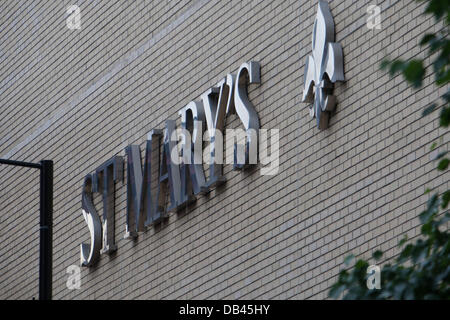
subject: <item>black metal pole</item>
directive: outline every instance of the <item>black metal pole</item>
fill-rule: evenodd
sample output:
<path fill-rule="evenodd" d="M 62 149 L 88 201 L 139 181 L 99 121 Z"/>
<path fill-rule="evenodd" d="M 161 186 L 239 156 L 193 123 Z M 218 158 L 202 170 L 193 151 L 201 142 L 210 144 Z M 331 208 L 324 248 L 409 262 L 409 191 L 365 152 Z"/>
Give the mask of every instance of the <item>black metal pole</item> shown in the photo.
<path fill-rule="evenodd" d="M 39 300 L 51 300 L 52 294 L 52 231 L 53 209 L 53 161 L 49 160 L 40 161 L 41 168 L 40 173 L 40 259 L 39 282 Z"/>
<path fill-rule="evenodd" d="M 41 164 L 32 163 L 20 161 L 3 159 L 0 159 L 0 164 L 4 164 L 17 166 L 33 168 L 41 169 Z"/>
<path fill-rule="evenodd" d="M 53 161 L 49 160 L 42 160 L 39 164 L 5 159 L 0 159 L 0 164 L 4 164 L 24 167 L 40 169 L 40 245 L 39 268 L 39 300 L 51 300 L 52 294 L 52 231 L 53 209 Z"/>

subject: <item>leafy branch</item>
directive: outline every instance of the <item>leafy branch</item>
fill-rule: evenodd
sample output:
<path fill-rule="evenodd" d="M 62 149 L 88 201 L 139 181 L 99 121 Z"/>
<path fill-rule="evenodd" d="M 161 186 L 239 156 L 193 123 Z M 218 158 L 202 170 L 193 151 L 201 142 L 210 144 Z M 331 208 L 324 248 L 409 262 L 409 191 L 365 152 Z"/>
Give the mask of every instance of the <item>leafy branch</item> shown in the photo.
<path fill-rule="evenodd" d="M 358 299 L 450 299 L 450 235 L 448 229 L 448 223 L 450 219 L 450 213 L 447 209 L 450 201 L 450 189 L 441 194 L 437 193 L 432 194 L 426 205 L 426 209 L 420 213 L 421 235 L 415 242 L 407 244 L 408 240 L 406 236 L 398 243 L 402 251 L 392 264 L 386 263 L 381 270 L 381 290 L 369 289 L 367 283 L 369 277 L 367 270 L 369 263 L 362 259 L 357 260 L 353 268 L 341 271 L 336 282 L 331 288 L 329 294 L 331 298 Z M 428 55 L 432 61 L 432 70 L 435 76 L 434 84 L 438 87 L 448 87 L 450 80 L 450 40 L 449 36 L 450 14 L 450 0 L 418 0 L 418 2 L 427 2 L 424 15 L 433 15 L 437 24 L 443 24 L 442 29 L 435 33 L 425 33 L 420 42 L 421 47 L 428 46 Z M 387 59 L 381 63 L 381 68 L 388 71 L 391 76 L 400 73 L 407 82 L 415 89 L 421 88 L 427 71 L 423 59 L 415 58 L 408 61 L 397 59 L 391 61 Z M 423 110 L 422 116 L 425 117 L 439 110 L 439 126 L 447 130 L 450 123 L 450 88 L 446 93 Z M 448 169 L 450 162 L 447 151 L 442 151 L 436 157 L 438 171 L 443 173 Z M 379 261 L 384 253 L 378 250 L 372 256 L 375 261 Z M 347 266 L 356 258 L 351 255 L 344 260 Z M 432 143 L 431 150 L 435 150 L 438 144 Z M 427 189 L 426 193 L 431 195 L 431 190 Z"/>

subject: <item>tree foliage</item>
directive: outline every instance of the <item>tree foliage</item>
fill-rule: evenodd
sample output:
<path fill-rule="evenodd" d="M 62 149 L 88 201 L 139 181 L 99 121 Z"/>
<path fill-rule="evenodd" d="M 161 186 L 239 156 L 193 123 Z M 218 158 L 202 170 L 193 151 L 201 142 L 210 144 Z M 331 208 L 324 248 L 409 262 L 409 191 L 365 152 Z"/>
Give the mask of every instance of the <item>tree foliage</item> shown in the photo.
<path fill-rule="evenodd" d="M 427 189 L 426 193 L 430 195 L 425 210 L 420 213 L 419 217 L 421 225 L 421 237 L 410 244 L 405 236 L 399 244 L 401 251 L 398 257 L 391 263 L 385 264 L 381 269 L 381 289 L 368 289 L 367 282 L 369 275 L 367 271 L 369 264 L 365 259 L 359 259 L 351 269 L 341 271 L 338 277 L 338 281 L 331 287 L 329 294 L 331 298 L 358 299 L 450 299 L 450 246 L 448 226 L 450 219 L 450 214 L 447 208 L 450 200 L 450 189 L 441 193 Z M 428 56 L 432 62 L 431 66 L 436 86 L 448 89 L 440 98 L 424 109 L 422 116 L 425 117 L 439 110 L 439 126 L 447 130 L 450 123 L 450 91 L 449 87 L 450 77 L 450 0 L 420 0 L 416 2 L 426 2 L 424 15 L 433 15 L 436 24 L 441 29 L 436 33 L 428 32 L 423 36 L 419 45 L 423 47 L 428 46 Z M 398 59 L 391 61 L 387 59 L 382 62 L 381 68 L 387 70 L 391 76 L 401 72 L 404 79 L 415 89 L 421 88 L 427 70 L 424 59 L 415 58 L 408 61 Z M 443 174 L 448 174 L 449 160 L 447 151 L 442 151 L 436 156 L 437 170 Z M 383 257 L 383 252 L 377 250 L 373 255 L 374 260 L 378 261 Z M 347 266 L 355 257 L 351 255 L 344 260 Z M 439 145 L 433 142 L 431 149 L 436 149 Z M 441 141 L 441 148 L 445 147 L 445 142 Z"/>

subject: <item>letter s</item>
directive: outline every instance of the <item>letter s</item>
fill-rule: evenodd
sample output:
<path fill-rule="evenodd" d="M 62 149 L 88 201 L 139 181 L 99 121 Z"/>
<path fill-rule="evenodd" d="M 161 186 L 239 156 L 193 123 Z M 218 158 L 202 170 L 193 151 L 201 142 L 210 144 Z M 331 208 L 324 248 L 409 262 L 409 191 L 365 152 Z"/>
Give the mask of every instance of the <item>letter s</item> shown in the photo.
<path fill-rule="evenodd" d="M 90 173 L 85 177 L 84 181 L 82 193 L 82 213 L 85 220 L 88 226 L 90 233 L 90 244 L 81 243 L 80 247 L 81 261 L 81 266 L 91 266 L 97 262 L 99 257 L 100 253 L 102 238 L 102 228 L 99 216 L 94 206 L 92 199 L 92 191 L 93 177 Z"/>
<path fill-rule="evenodd" d="M 248 84 L 260 83 L 260 66 L 258 62 L 251 62 L 242 64 L 237 74 L 235 83 L 234 106 L 237 114 L 241 120 L 245 128 L 247 135 L 245 164 L 256 164 L 257 160 L 257 137 L 260 126 L 258 116 L 252 104 L 249 100 L 247 90 Z"/>

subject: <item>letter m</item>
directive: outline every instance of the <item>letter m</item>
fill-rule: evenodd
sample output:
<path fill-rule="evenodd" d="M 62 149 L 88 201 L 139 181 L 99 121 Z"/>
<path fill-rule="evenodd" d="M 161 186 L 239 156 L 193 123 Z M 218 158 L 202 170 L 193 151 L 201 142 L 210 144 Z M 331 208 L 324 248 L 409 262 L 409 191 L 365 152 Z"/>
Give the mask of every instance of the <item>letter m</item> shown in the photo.
<path fill-rule="evenodd" d="M 143 232 L 147 226 L 153 222 L 153 215 L 156 209 L 151 192 L 151 170 L 152 148 L 153 137 L 157 136 L 156 142 L 159 144 L 159 138 L 162 134 L 161 130 L 152 130 L 148 135 L 146 145 L 146 149 L 144 165 L 144 169 L 142 169 L 141 153 L 139 145 L 131 145 L 125 148 L 125 152 L 127 157 L 127 208 L 126 229 L 125 238 L 136 237 L 139 232 Z M 159 155 L 159 146 L 158 153 Z"/>

